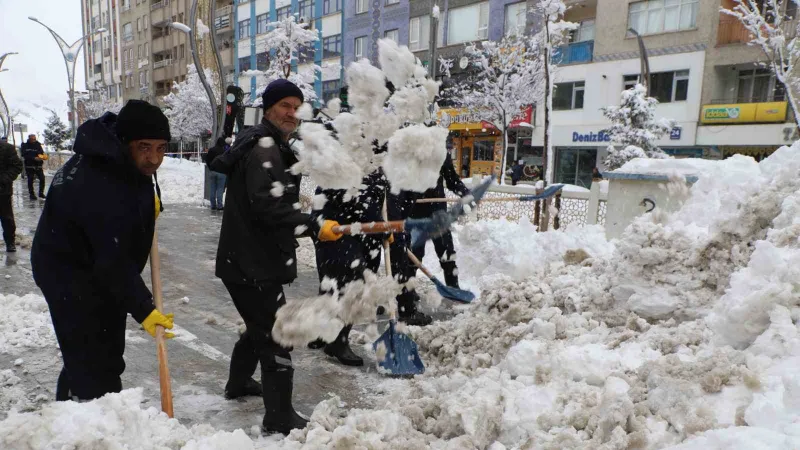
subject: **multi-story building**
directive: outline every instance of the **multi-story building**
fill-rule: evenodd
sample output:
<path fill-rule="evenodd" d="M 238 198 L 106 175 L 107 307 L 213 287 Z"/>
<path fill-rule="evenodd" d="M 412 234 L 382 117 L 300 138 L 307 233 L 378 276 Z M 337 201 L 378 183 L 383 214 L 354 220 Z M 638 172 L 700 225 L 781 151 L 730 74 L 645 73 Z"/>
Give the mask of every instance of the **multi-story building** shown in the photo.
<path fill-rule="evenodd" d="M 299 54 L 297 67 L 292 69 L 302 72 L 316 65 L 323 68 L 322 74 L 316 78 L 314 86 L 318 98 L 326 101 L 337 95 L 341 86 L 343 36 L 342 9 L 345 0 L 237 0 L 235 7 L 235 18 L 236 26 L 234 33 L 235 71 L 239 86 L 254 100 L 259 93 L 255 93 L 257 81 L 256 76 L 241 76 L 242 73 L 252 69 L 264 71 L 268 66 L 269 56 L 260 37 L 267 33 L 269 24 L 294 14 L 301 20 L 320 32 L 320 39 L 312 49 L 307 49 Z"/>
<path fill-rule="evenodd" d="M 121 62 L 121 29 L 119 25 L 120 9 L 115 0 L 81 0 L 83 22 L 82 27 L 85 36 L 101 28 L 105 28 L 106 32 L 93 35 L 85 44 L 84 68 L 87 91 L 97 96 L 102 89 L 110 99 L 122 101 L 121 83 L 123 70 Z"/>
<path fill-rule="evenodd" d="M 121 8 L 120 21 L 122 33 L 122 54 L 121 58 L 123 70 L 122 78 L 123 96 L 126 101 L 130 99 L 140 99 L 152 102 L 154 98 L 154 93 L 152 89 L 150 76 L 152 68 L 150 49 L 151 39 L 150 2 L 146 0 L 121 0 Z"/>

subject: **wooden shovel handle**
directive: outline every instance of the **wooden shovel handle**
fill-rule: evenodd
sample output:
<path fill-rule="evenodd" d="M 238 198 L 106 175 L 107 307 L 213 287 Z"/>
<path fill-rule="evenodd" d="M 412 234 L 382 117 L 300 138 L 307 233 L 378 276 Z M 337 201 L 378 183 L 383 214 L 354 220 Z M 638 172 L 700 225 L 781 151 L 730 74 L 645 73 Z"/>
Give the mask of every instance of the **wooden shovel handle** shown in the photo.
<path fill-rule="evenodd" d="M 336 226 L 332 229 L 335 233 L 350 234 L 357 232 L 367 234 L 390 233 L 402 233 L 405 229 L 405 221 L 387 221 L 385 222 L 376 222 Z"/>
<path fill-rule="evenodd" d="M 408 257 L 428 278 L 433 279 L 434 277 L 433 275 L 421 262 L 410 249 L 406 249 L 407 251 Z"/>
<path fill-rule="evenodd" d="M 162 411 L 166 413 L 170 418 L 174 418 L 173 405 L 173 399 L 171 389 L 171 382 L 169 374 L 166 345 L 165 340 L 165 331 L 162 326 L 156 325 L 156 335 L 157 353 L 159 365 L 159 375 L 161 399 Z M 151 277 L 155 307 L 159 311 L 163 312 L 163 305 L 162 288 L 160 274 L 160 259 L 158 249 L 158 236 L 157 229 L 154 233 L 150 255 Z"/>

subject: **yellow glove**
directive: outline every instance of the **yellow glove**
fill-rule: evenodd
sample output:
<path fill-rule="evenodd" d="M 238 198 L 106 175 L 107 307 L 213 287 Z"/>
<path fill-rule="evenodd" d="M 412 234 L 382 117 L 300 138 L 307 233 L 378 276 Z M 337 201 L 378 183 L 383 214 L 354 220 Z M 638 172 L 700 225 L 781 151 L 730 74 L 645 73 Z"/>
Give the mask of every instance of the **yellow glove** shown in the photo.
<path fill-rule="evenodd" d="M 49 155 L 45 154 L 41 154 L 43 155 L 36 156 L 40 159 L 44 161 L 48 160 L 49 159 Z"/>
<path fill-rule="evenodd" d="M 156 326 L 160 325 L 167 329 L 173 329 L 173 320 L 174 314 L 171 313 L 164 315 L 155 308 L 142 323 L 143 328 L 152 336 L 155 338 Z M 169 339 L 174 337 L 173 333 L 165 332 L 165 338 Z"/>
<path fill-rule="evenodd" d="M 344 235 L 341 233 L 334 232 L 333 228 L 340 225 L 338 222 L 331 220 L 325 220 L 322 226 L 318 235 L 319 241 L 328 242 L 335 241 L 341 238 Z"/>
<path fill-rule="evenodd" d="M 389 244 L 393 244 L 395 240 L 394 237 L 393 233 L 391 233 L 387 239 L 387 240 Z"/>
<path fill-rule="evenodd" d="M 159 196 L 156 194 L 154 195 L 155 199 L 155 220 L 156 218 L 156 221 L 160 214 L 161 210 L 161 202 Z"/>

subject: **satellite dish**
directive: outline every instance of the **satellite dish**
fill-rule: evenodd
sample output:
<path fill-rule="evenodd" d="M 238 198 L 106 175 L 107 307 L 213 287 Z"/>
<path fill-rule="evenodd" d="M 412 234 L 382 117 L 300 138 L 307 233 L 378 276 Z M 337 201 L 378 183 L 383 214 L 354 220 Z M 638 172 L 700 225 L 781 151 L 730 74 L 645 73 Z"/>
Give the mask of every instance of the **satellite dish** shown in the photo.
<path fill-rule="evenodd" d="M 459 61 L 459 67 L 462 69 L 466 69 L 469 63 L 469 61 L 467 57 L 466 56 L 462 56 Z"/>

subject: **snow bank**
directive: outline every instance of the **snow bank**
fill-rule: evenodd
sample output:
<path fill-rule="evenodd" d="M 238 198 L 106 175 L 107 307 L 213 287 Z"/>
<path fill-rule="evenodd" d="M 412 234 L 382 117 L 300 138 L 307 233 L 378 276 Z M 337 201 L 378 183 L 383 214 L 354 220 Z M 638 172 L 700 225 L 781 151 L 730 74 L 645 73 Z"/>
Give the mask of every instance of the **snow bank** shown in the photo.
<path fill-rule="evenodd" d="M 165 205 L 172 204 L 202 204 L 204 191 L 204 164 L 180 158 L 165 157 L 163 162 L 157 173 L 159 185 L 161 189 L 162 199 Z"/>
<path fill-rule="evenodd" d="M 43 297 L 38 295 L 30 294 L 21 297 L 14 295 L 6 295 L 0 294 L 0 303 L 3 307 L 0 316 L 0 353 L 15 355 L 23 353 L 26 349 L 35 348 L 56 347 L 56 341 L 50 318 L 48 307 Z"/>

